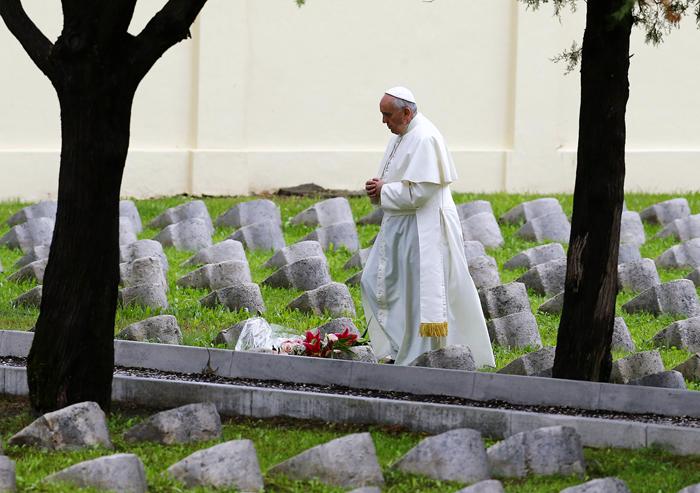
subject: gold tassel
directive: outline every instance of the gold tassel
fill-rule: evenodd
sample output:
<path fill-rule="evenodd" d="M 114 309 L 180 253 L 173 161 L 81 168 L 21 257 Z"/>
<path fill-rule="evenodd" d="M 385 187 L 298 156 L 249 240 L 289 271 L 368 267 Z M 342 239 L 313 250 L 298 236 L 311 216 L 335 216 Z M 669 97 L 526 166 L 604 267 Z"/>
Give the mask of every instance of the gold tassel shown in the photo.
<path fill-rule="evenodd" d="M 420 326 L 419 333 L 421 337 L 446 337 L 448 334 L 448 322 L 441 322 L 437 323 L 421 323 Z"/>

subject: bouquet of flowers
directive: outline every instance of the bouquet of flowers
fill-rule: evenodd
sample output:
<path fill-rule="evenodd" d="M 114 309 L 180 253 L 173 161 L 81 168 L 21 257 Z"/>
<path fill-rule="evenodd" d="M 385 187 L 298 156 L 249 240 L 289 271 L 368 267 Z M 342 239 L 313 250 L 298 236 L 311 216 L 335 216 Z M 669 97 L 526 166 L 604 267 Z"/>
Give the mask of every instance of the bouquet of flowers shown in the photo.
<path fill-rule="evenodd" d="M 346 327 L 342 332 L 334 333 L 329 333 L 323 336 L 321 335 L 320 331 L 307 331 L 304 338 L 293 338 L 282 341 L 278 349 L 279 352 L 284 354 L 323 357 L 327 358 L 332 357 L 334 351 L 350 352 L 352 347 L 363 341 L 358 340 L 358 335 L 350 332 L 349 328 Z"/>

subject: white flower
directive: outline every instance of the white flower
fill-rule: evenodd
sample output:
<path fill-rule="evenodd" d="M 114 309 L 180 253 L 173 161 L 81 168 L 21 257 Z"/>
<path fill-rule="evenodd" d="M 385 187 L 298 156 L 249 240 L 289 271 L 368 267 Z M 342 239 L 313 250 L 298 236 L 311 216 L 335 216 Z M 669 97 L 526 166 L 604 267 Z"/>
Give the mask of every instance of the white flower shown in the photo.
<path fill-rule="evenodd" d="M 327 336 L 328 340 L 332 342 L 336 342 L 338 339 L 337 335 L 333 334 L 328 334 Z"/>

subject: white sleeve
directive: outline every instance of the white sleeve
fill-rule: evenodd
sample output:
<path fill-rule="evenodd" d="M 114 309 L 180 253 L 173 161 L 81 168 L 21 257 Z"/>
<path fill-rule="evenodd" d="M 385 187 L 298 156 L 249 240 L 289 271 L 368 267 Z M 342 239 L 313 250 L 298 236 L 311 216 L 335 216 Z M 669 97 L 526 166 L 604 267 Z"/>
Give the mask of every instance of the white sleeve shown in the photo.
<path fill-rule="evenodd" d="M 392 211 L 415 210 L 420 208 L 427 203 L 430 198 L 441 188 L 441 185 L 433 183 L 425 182 L 416 183 L 408 181 L 385 183 L 381 189 L 380 205 L 382 209 Z"/>

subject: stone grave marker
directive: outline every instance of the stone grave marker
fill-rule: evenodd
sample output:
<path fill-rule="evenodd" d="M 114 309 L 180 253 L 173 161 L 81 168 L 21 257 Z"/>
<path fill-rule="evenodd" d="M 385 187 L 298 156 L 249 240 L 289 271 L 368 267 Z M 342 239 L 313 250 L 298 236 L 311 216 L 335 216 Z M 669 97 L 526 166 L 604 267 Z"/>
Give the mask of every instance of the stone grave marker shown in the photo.
<path fill-rule="evenodd" d="M 19 307 L 30 307 L 39 308 L 41 303 L 42 293 L 43 286 L 39 285 L 24 293 L 12 301 L 12 306 Z"/>
<path fill-rule="evenodd" d="M 176 318 L 171 315 L 158 315 L 129 325 L 120 331 L 115 338 L 124 340 L 178 345 L 182 343 L 182 334 Z"/>
<path fill-rule="evenodd" d="M 426 476 L 439 481 L 455 481 L 463 483 L 472 483 L 490 478 L 488 460 L 481 433 L 473 429 L 459 428 L 434 436 L 427 437 L 406 453 L 393 467 L 405 473 Z"/>
<path fill-rule="evenodd" d="M 472 240 L 464 240 L 464 250 L 467 261 L 473 258 L 486 255 L 486 252 L 484 246 L 480 241 Z"/>
<path fill-rule="evenodd" d="M 42 201 L 35 204 L 25 207 L 10 217 L 6 222 L 7 225 L 11 227 L 24 223 L 31 219 L 42 217 L 48 218 L 55 221 L 57 206 L 57 201 Z"/>
<path fill-rule="evenodd" d="M 370 433 L 356 433 L 339 438 L 307 450 L 269 469 L 268 474 L 273 475 L 282 474 L 300 480 L 310 480 L 315 479 L 327 484 L 345 488 L 352 488 L 366 486 L 384 486 L 384 480 Z"/>
<path fill-rule="evenodd" d="M 638 245 L 644 244 L 646 241 L 645 231 L 639 213 L 632 211 L 623 211 L 621 216 L 620 243 L 626 243 Z"/>
<path fill-rule="evenodd" d="M 544 313 L 556 314 L 560 314 L 563 309 L 564 295 L 564 290 L 551 298 L 547 300 L 538 307 L 538 311 Z"/>
<path fill-rule="evenodd" d="M 528 353 L 514 360 L 496 373 L 530 376 L 551 377 L 555 354 L 555 347 L 545 347 L 540 350 Z"/>
<path fill-rule="evenodd" d="M 484 480 L 462 489 L 459 490 L 455 493 L 506 493 L 500 480 Z"/>
<path fill-rule="evenodd" d="M 4 235 L 0 239 L 0 246 L 4 245 L 12 249 L 20 249 L 24 252 L 36 246 L 51 244 L 54 226 L 54 219 L 43 217 L 33 219 L 30 219 L 25 222 L 13 227 Z"/>
<path fill-rule="evenodd" d="M 263 221 L 271 221 L 281 225 L 282 222 L 280 209 L 273 201 L 266 199 L 259 199 L 237 204 L 230 208 L 216 219 L 216 226 L 226 226 L 238 228 Z"/>
<path fill-rule="evenodd" d="M 500 278 L 496 261 L 493 257 L 484 255 L 485 256 L 475 257 L 471 258 L 468 262 L 468 268 L 471 276 L 477 289 L 489 288 L 501 285 Z"/>
<path fill-rule="evenodd" d="M 262 265 L 266 268 L 279 268 L 305 258 L 314 257 L 325 257 L 323 248 L 319 242 L 314 240 L 301 241 L 285 247 L 278 251 Z"/>
<path fill-rule="evenodd" d="M 22 445 L 41 448 L 49 450 L 72 450 L 100 446 L 111 449 L 113 447 L 109 437 L 106 416 L 97 403 L 93 402 L 82 402 L 45 414 L 38 418 L 9 439 L 8 444 L 13 445 Z"/>
<path fill-rule="evenodd" d="M 538 242 L 553 241 L 563 243 L 568 243 L 570 236 L 570 225 L 567 216 L 562 212 L 556 212 L 540 216 L 527 221 L 516 233 L 516 236 L 526 240 Z"/>
<path fill-rule="evenodd" d="M 640 212 L 640 216 L 642 220 L 649 223 L 666 225 L 676 219 L 686 217 L 690 215 L 690 208 L 685 198 L 675 198 L 649 206 Z"/>
<path fill-rule="evenodd" d="M 167 445 L 189 443 L 218 439 L 221 437 L 221 422 L 219 414 L 214 403 L 206 402 L 190 404 L 160 412 L 133 426 L 124 432 L 124 439 L 127 443 L 148 442 L 154 442 Z"/>
<path fill-rule="evenodd" d="M 649 375 L 627 382 L 631 385 L 666 388 L 681 389 L 687 389 L 683 375 L 677 371 L 672 370 L 670 371 L 664 371 L 650 375 Z"/>
<path fill-rule="evenodd" d="M 264 313 L 266 309 L 259 286 L 254 283 L 242 283 L 220 289 L 211 293 L 200 300 L 200 304 L 206 307 L 213 308 L 220 304 L 225 306 L 232 311 L 238 311 L 244 309 L 253 314 L 259 314 Z"/>
<path fill-rule="evenodd" d="M 611 348 L 613 350 L 632 352 L 636 351 L 636 347 L 632 339 L 631 334 L 623 318 L 617 316 L 614 320 L 614 324 Z"/>
<path fill-rule="evenodd" d="M 369 225 L 371 224 L 376 225 L 380 225 L 383 219 L 384 213 L 383 209 L 378 207 L 373 209 L 370 213 L 364 216 L 357 221 L 358 224 L 363 225 Z"/>
<path fill-rule="evenodd" d="M 363 272 L 364 271 L 359 271 L 344 281 L 344 285 L 345 284 L 349 286 L 358 286 L 361 284 L 361 280 Z"/>
<path fill-rule="evenodd" d="M 81 462 L 59 471 L 46 477 L 44 481 L 50 483 L 66 483 L 79 488 L 85 488 L 89 487 L 94 489 L 124 493 L 147 493 L 147 483 L 144 465 L 136 455 L 132 454 L 120 453 Z"/>
<path fill-rule="evenodd" d="M 339 223 L 352 222 L 354 227 L 354 220 L 349 202 L 345 197 L 337 197 L 318 202 L 291 218 L 291 224 L 301 224 L 309 226 L 315 226 L 324 227 Z"/>
<path fill-rule="evenodd" d="M 263 281 L 263 284 L 276 288 L 292 288 L 306 291 L 315 289 L 332 282 L 330 273 L 325 256 L 312 257 L 304 258 L 283 266 L 278 270 Z"/>
<path fill-rule="evenodd" d="M 332 247 L 336 249 L 343 247 L 347 248 L 349 251 L 354 252 L 359 250 L 359 240 L 356 228 L 354 222 L 340 222 L 326 226 L 320 227 L 314 231 L 305 236 L 301 241 L 311 240 L 319 242 L 325 251 L 329 250 Z"/>
<path fill-rule="evenodd" d="M 131 287 L 145 284 L 150 285 L 162 285 L 165 292 L 169 289 L 165 271 L 162 264 L 161 258 L 157 256 L 138 258 L 130 262 L 125 262 L 120 264 L 120 275 L 121 283 L 126 287 Z"/>
<path fill-rule="evenodd" d="M 665 268 L 695 268 L 700 267 L 700 238 L 695 238 L 671 247 L 662 253 L 655 261 L 657 266 Z"/>
<path fill-rule="evenodd" d="M 694 317 L 700 315 L 700 308 L 694 284 L 689 280 L 685 279 L 681 279 L 653 286 L 644 291 L 621 307 L 628 313 L 648 312 L 655 315 L 664 314 L 684 315 L 688 317 Z"/>
<path fill-rule="evenodd" d="M 605 477 L 607 478 L 594 479 L 582 484 L 566 488 L 559 493 L 631 493 L 625 482 L 617 478 L 611 477 Z"/>
<path fill-rule="evenodd" d="M 198 251 L 212 245 L 211 229 L 203 219 L 199 218 L 188 219 L 166 226 L 154 239 L 162 244 L 164 247 L 171 246 L 178 250 L 193 251 Z"/>
<path fill-rule="evenodd" d="M 49 259 L 42 259 L 31 263 L 21 268 L 7 278 L 8 281 L 16 282 L 29 281 L 34 281 L 40 284 L 43 283 L 44 273 Z"/>
<path fill-rule="evenodd" d="M 141 218 L 137 208 L 134 202 L 130 200 L 121 200 L 119 204 L 119 217 L 127 217 L 131 221 L 133 228 L 132 228 L 135 233 L 140 233 L 143 229 Z"/>
<path fill-rule="evenodd" d="M 695 353 L 689 358 L 685 361 L 674 368 L 673 369 L 679 372 L 683 375 L 685 379 L 695 382 L 700 382 L 700 353 Z"/>
<path fill-rule="evenodd" d="M 529 221 L 537 217 L 553 213 L 563 213 L 561 205 L 557 199 L 552 197 L 537 199 L 521 203 L 508 211 L 500 218 L 502 223 L 511 224 L 517 224 Z"/>
<path fill-rule="evenodd" d="M 651 350 L 632 354 L 613 362 L 610 380 L 613 383 L 625 383 L 664 371 L 665 369 L 658 350 Z"/>
<path fill-rule="evenodd" d="M 371 251 L 371 247 L 367 248 L 361 249 L 353 254 L 351 258 L 344 264 L 343 268 L 346 270 L 357 268 L 364 268 L 366 262 L 368 258 Z"/>
<path fill-rule="evenodd" d="M 24 254 L 14 265 L 15 269 L 19 269 L 35 261 L 44 259 L 48 259 L 50 251 L 50 245 L 40 245 L 33 247 L 27 248 Z"/>
<path fill-rule="evenodd" d="M 490 319 L 502 317 L 516 313 L 530 310 L 530 303 L 525 285 L 519 282 L 512 282 L 507 284 L 486 289 L 479 290 L 479 294 L 483 311 L 486 317 Z"/>
<path fill-rule="evenodd" d="M 672 237 L 679 241 L 688 241 L 688 240 L 700 237 L 700 213 L 683 218 L 675 220 L 665 226 L 656 236 L 658 238 Z"/>
<path fill-rule="evenodd" d="M 242 491 L 262 491 L 264 486 L 263 480 L 255 448 L 251 440 L 244 439 L 227 441 L 209 448 L 197 451 L 174 464 L 167 469 L 168 474 L 185 484 L 190 489 L 198 486 L 216 488 L 232 488 Z"/>
<path fill-rule="evenodd" d="M 119 245 L 127 245 L 133 243 L 138 240 L 137 235 L 134 229 L 134 226 L 131 219 L 127 217 L 119 217 Z"/>
<path fill-rule="evenodd" d="M 530 289 L 541 295 L 552 296 L 564 291 L 564 286 L 566 274 L 566 258 L 560 258 L 537 265 L 533 267 L 517 279 L 517 281 L 523 283 Z"/>
<path fill-rule="evenodd" d="M 303 312 L 312 313 L 320 315 L 327 311 L 331 316 L 336 317 L 347 315 L 354 317 L 356 315 L 354 303 L 347 286 L 341 283 L 333 282 L 312 290 L 305 292 L 288 304 L 287 308 L 292 310 L 297 309 Z"/>
<path fill-rule="evenodd" d="M 156 308 L 167 309 L 169 305 L 165 288 L 160 282 L 156 284 L 142 284 L 126 287 L 119 291 L 119 301 L 122 306 L 126 307 L 132 305 L 136 305 L 148 308 L 158 309 Z"/>
<path fill-rule="evenodd" d="M 586 469 L 581 438 L 574 428 L 563 426 L 552 426 L 515 434 L 489 447 L 487 452 L 491 473 L 499 477 L 510 477 L 521 478 L 531 475 L 570 475 L 574 474 L 583 475 Z"/>
<path fill-rule="evenodd" d="M 537 322 L 533 314 L 529 310 L 519 312 L 499 318 L 493 318 L 487 322 L 487 327 L 490 338 L 493 343 L 504 347 L 519 348 L 531 347 L 534 348 L 541 348 L 542 344 L 538 328 Z"/>
<path fill-rule="evenodd" d="M 566 258 L 566 254 L 563 247 L 560 243 L 549 243 L 527 249 L 511 258 L 504 264 L 503 269 L 512 270 L 520 268 L 524 268 L 529 269 L 537 265 L 556 259 Z"/>
<path fill-rule="evenodd" d="M 194 200 L 175 207 L 169 208 L 150 222 L 148 227 L 163 229 L 171 225 L 185 221 L 199 219 L 204 223 L 210 236 L 214 230 L 208 210 L 205 203 L 200 200 Z"/>
<path fill-rule="evenodd" d="M 652 341 L 655 347 L 666 347 L 671 348 L 673 347 L 691 352 L 700 352 L 700 317 L 697 316 L 686 319 L 677 321 L 672 323 L 657 333 L 652 339 Z"/>
<path fill-rule="evenodd" d="M 478 200 L 457 205 L 457 210 L 460 220 L 464 220 L 470 217 L 480 213 L 488 213 L 492 215 L 494 214 L 493 209 L 490 202 L 485 200 Z"/>
<path fill-rule="evenodd" d="M 274 221 L 262 221 L 242 227 L 227 238 L 230 239 L 240 241 L 247 250 L 272 250 L 276 251 L 285 247 L 285 240 L 280 225 Z"/>
<path fill-rule="evenodd" d="M 145 240 L 140 240 L 128 245 L 120 246 L 120 262 L 131 262 L 136 259 L 140 258 L 157 256 L 160 260 L 164 270 L 167 272 L 169 268 L 167 257 L 164 252 L 163 247 L 160 243 L 154 240 L 144 239 Z"/>
<path fill-rule="evenodd" d="M 15 462 L 8 457 L 0 455 L 0 492 L 13 493 L 17 491 L 16 486 L 16 471 Z"/>
<path fill-rule="evenodd" d="M 496 248 L 500 247 L 505 243 L 501 232 L 495 217 L 492 213 L 483 212 L 473 215 L 466 219 L 461 221 L 463 236 L 465 240 L 480 241 L 486 248 Z"/>
<path fill-rule="evenodd" d="M 443 348 L 433 350 L 423 353 L 410 363 L 409 366 L 448 369 L 470 371 L 474 371 L 477 369 L 470 348 L 465 345 L 450 345 Z"/>
<path fill-rule="evenodd" d="M 227 261 L 235 261 L 248 263 L 242 243 L 238 241 L 230 239 L 226 239 L 209 247 L 204 248 L 188 259 L 182 266 L 193 266 L 210 264 L 214 264 Z"/>
<path fill-rule="evenodd" d="M 661 283 L 654 260 L 646 258 L 639 261 L 627 263 L 618 264 L 618 284 L 620 288 L 636 292 L 641 292 L 651 287 Z"/>
<path fill-rule="evenodd" d="M 638 245 L 621 243 L 619 246 L 618 264 L 626 263 L 641 260 L 641 256 Z"/>
<path fill-rule="evenodd" d="M 177 286 L 201 289 L 218 290 L 236 284 L 252 282 L 250 268 L 247 262 L 231 260 L 213 264 L 207 264 L 187 274 L 176 281 Z"/>
<path fill-rule="evenodd" d="M 340 317 L 332 320 L 314 329 L 320 333 L 323 338 L 326 334 L 335 333 L 340 333 L 347 329 L 349 330 L 349 333 L 354 334 L 361 336 L 360 332 L 351 319 L 346 317 Z"/>

